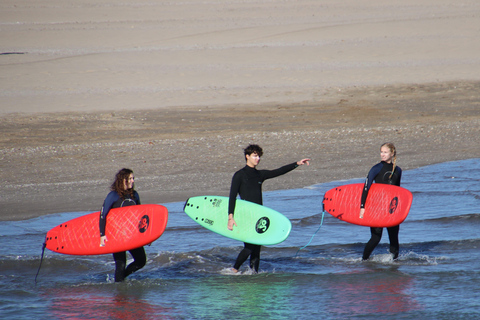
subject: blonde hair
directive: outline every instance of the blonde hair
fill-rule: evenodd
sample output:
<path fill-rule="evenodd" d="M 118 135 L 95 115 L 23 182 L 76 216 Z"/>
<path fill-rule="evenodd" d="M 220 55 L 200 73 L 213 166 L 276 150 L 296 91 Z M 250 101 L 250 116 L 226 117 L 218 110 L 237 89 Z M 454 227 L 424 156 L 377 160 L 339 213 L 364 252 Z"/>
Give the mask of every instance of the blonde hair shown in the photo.
<path fill-rule="evenodd" d="M 382 144 L 380 149 L 385 146 L 388 147 L 393 154 L 393 162 L 392 160 L 393 165 L 392 172 L 389 178 L 390 179 L 391 179 L 394 173 L 396 166 L 397 156 L 396 149 L 393 143 L 388 142 L 383 144 Z"/>

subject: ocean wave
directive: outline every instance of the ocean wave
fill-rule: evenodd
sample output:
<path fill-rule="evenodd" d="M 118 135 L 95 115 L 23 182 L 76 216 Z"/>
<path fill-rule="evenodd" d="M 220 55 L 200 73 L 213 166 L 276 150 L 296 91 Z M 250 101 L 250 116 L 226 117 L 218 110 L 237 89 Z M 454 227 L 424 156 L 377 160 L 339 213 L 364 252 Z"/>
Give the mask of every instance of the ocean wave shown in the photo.
<path fill-rule="evenodd" d="M 290 219 L 292 225 L 304 226 L 308 226 L 314 224 L 319 224 L 322 220 L 322 213 L 318 213 L 320 214 L 316 214 L 309 216 L 297 219 Z M 326 215 L 327 215 L 327 213 L 323 214 Z"/>
<path fill-rule="evenodd" d="M 312 245 L 301 250 L 298 246 L 278 247 L 262 247 L 261 272 L 299 274 L 321 274 L 336 273 L 339 269 L 362 268 L 372 266 L 382 267 L 409 266 L 428 266 L 451 263 L 451 255 L 455 254 L 463 260 L 468 260 L 472 251 L 476 251 L 480 244 L 480 239 L 448 240 L 401 243 L 399 259 L 393 260 L 386 243 L 379 244 L 368 261 L 362 261 L 361 257 L 365 243 L 357 242 L 343 244 L 333 243 Z M 225 275 L 225 271 L 231 268 L 242 246 L 217 246 L 209 249 L 184 251 L 165 251 L 147 252 L 147 265 L 131 278 L 135 279 L 188 279 L 216 275 Z M 75 256 L 50 253 L 44 257 L 38 277 L 39 283 L 45 286 L 52 286 L 56 283 L 112 282 L 115 267 L 111 255 L 87 256 Z M 8 255 L 0 258 L 1 281 L 6 285 L 19 282 L 19 278 L 30 279 L 34 283 L 36 273 L 40 266 L 40 256 L 24 255 Z M 248 274 L 248 260 L 242 267 L 243 274 Z M 131 258 L 128 254 L 129 263 Z"/>
<path fill-rule="evenodd" d="M 462 214 L 449 216 L 437 217 L 426 219 L 421 219 L 421 213 L 417 213 L 413 214 L 410 214 L 403 223 L 425 223 L 434 222 L 466 222 L 473 223 L 480 222 L 480 213 L 476 213 Z M 291 219 L 292 225 L 303 227 L 315 225 L 319 225 L 322 221 L 322 213 L 321 213 L 298 219 Z M 327 225 L 340 225 L 347 223 L 335 218 L 326 212 L 323 217 L 324 221 L 322 222 Z"/>
<path fill-rule="evenodd" d="M 188 261 L 198 263 L 205 263 L 209 261 L 229 261 L 235 258 L 243 246 L 239 245 L 237 246 L 217 246 L 210 248 L 200 250 L 180 251 L 147 251 L 147 259 L 163 265 Z M 274 246 L 262 246 L 262 258 L 268 258 L 272 259 L 290 257 L 294 257 L 298 252 L 299 254 L 314 255 L 321 254 L 332 257 L 336 255 L 343 255 L 350 252 L 354 253 L 362 251 L 365 245 L 365 242 L 352 242 L 350 243 L 331 243 L 311 245 L 306 247 L 299 251 L 300 246 L 290 246 L 286 247 Z M 65 255 L 47 252 L 43 258 L 42 267 L 61 267 L 78 268 L 80 269 L 94 267 L 98 265 L 113 264 L 113 260 L 111 254 L 87 256 Z M 418 252 L 426 251 L 430 251 L 434 252 L 436 247 L 453 248 L 467 250 L 480 247 L 480 238 L 473 239 L 451 240 L 443 240 L 419 242 L 401 243 L 401 250 L 406 250 Z M 8 269 L 23 268 L 34 268 L 39 266 L 41 257 L 40 251 L 38 255 L 5 255 L 0 258 L 0 269 L 4 270 Z M 388 241 L 379 244 L 377 248 L 388 247 Z M 130 259 L 129 253 L 126 259 Z"/>
<path fill-rule="evenodd" d="M 466 222 L 473 223 L 480 222 L 480 214 L 478 213 L 473 213 L 469 214 L 463 214 L 452 216 L 441 217 L 428 219 L 422 219 L 414 220 L 414 222 L 427 222 L 425 223 L 432 222 L 446 223 L 459 222 Z"/>

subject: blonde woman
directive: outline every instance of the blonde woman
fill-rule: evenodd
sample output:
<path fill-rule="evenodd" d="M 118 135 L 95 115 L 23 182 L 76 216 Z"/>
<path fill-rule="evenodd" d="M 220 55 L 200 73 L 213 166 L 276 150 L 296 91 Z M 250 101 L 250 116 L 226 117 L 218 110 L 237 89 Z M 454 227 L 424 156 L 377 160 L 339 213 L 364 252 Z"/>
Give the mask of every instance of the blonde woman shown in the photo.
<path fill-rule="evenodd" d="M 371 168 L 366 179 L 362 194 L 360 213 L 360 219 L 364 217 L 365 210 L 364 206 L 367 198 L 368 192 L 373 182 L 378 183 L 400 186 L 402 172 L 401 168 L 397 166 L 396 149 L 393 143 L 384 143 L 380 149 L 381 162 Z M 371 227 L 371 237 L 365 247 L 362 259 L 367 260 L 380 241 L 382 236 L 383 228 L 375 227 Z M 398 239 L 399 229 L 399 225 L 387 228 L 390 242 L 390 251 L 393 255 L 393 259 L 397 259 L 399 254 L 399 243 Z"/>

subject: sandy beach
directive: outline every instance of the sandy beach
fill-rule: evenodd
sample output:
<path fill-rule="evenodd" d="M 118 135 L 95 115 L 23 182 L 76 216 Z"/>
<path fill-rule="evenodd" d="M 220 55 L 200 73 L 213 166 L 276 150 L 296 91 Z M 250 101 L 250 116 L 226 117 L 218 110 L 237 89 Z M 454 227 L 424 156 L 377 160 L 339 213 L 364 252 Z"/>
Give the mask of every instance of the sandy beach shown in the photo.
<path fill-rule="evenodd" d="M 275 168 L 308 156 L 313 162 L 264 185 L 264 190 L 297 188 L 323 182 L 365 176 L 369 168 L 378 161 L 380 143 L 393 141 L 398 148 L 398 164 L 405 170 L 435 163 L 479 157 L 480 105 L 480 5 L 477 1 L 425 0 L 398 3 L 394 1 L 193 1 L 181 2 L 149 1 L 45 1 L 8 1 L 0 3 L 0 167 L 4 180 L 0 189 L 0 220 L 22 220 L 51 213 L 99 210 L 114 175 L 122 167 L 135 170 L 136 186 L 144 204 L 183 201 L 191 196 L 203 194 L 228 194 L 232 174 L 244 165 L 242 149 L 250 143 L 259 143 L 265 151 L 260 168 Z"/>

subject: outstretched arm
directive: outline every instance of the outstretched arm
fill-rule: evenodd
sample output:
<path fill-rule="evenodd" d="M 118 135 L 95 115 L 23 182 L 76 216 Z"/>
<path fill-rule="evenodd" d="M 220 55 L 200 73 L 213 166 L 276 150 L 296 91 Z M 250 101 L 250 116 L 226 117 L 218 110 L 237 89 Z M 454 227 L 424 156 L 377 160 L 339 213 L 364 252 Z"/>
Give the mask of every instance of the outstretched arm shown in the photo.
<path fill-rule="evenodd" d="M 293 170 L 299 166 L 306 164 L 309 165 L 310 158 L 306 158 L 296 162 L 283 166 L 277 169 L 271 170 L 259 170 L 262 172 L 264 180 L 274 178 L 289 172 Z"/>

